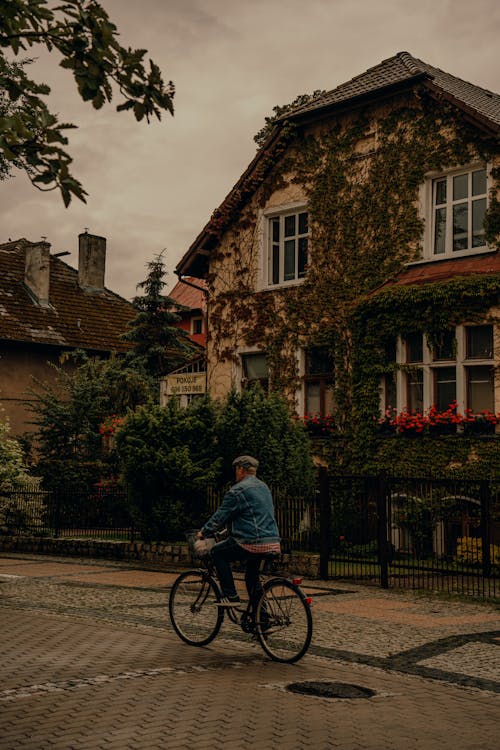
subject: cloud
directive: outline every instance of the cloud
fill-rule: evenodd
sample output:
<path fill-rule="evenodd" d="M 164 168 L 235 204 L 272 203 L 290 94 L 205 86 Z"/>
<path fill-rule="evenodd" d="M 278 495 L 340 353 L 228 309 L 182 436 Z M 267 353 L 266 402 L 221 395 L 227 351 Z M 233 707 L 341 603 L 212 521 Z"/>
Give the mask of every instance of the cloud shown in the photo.
<path fill-rule="evenodd" d="M 86 205 L 74 201 L 66 211 L 57 193 L 38 193 L 23 175 L 0 184 L 0 241 L 23 236 L 34 240 L 46 234 L 55 251 L 71 249 L 70 264 L 77 265 L 77 236 L 84 228 L 108 238 L 106 285 L 126 297 L 134 296 L 136 284 L 145 278 L 146 263 L 165 247 L 165 261 L 170 273 L 255 154 L 253 137 L 275 105 L 288 103 L 300 93 L 333 88 L 403 49 L 440 68 L 490 89 L 500 91 L 497 54 L 500 7 L 495 0 L 478 0 L 472 5 L 464 0 L 371 0 L 252 0 L 142 0 L 101 0 L 118 27 L 122 44 L 144 48 L 160 66 L 166 80 L 173 79 L 176 86 L 175 118 L 165 114 L 160 123 L 137 123 L 129 113 L 115 113 L 116 101 L 99 111 L 80 101 L 70 74 L 58 67 L 56 58 L 43 52 L 32 71 L 52 86 L 51 105 L 64 121 L 74 121 L 80 128 L 70 134 L 70 151 L 74 158 L 74 171 L 90 194 Z"/>

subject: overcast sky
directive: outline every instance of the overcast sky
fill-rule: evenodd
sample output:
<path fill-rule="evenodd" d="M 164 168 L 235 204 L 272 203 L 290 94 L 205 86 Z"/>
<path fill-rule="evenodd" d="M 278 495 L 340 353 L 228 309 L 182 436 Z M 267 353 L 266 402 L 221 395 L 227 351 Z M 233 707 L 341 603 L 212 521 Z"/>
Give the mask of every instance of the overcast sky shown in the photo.
<path fill-rule="evenodd" d="M 500 28 L 500 3 L 496 0 L 286 0 L 100 0 L 120 30 L 122 45 L 148 49 L 149 56 L 159 64 L 165 80 L 173 80 L 176 86 L 174 119 L 166 113 L 160 123 L 137 123 L 130 113 L 117 113 L 112 103 L 98 112 L 78 99 L 70 72 L 59 68 L 56 55 L 42 55 L 30 73 L 53 87 L 48 106 L 64 120 L 80 125 L 78 130 L 71 132 L 69 150 L 74 158 L 73 171 L 89 193 L 86 205 L 75 199 L 66 210 L 58 192 L 39 193 L 22 174 L 0 184 L 0 242 L 24 237 L 34 242 L 46 235 L 53 252 L 71 251 L 65 261 L 77 267 L 78 234 L 86 229 L 107 238 L 106 286 L 129 299 L 136 294 L 136 285 L 146 277 L 146 263 L 165 248 L 168 291 L 177 282 L 172 270 L 256 153 L 253 137 L 275 105 L 291 102 L 298 94 L 335 87 L 403 49 L 433 65 L 500 94 L 499 36 Z"/>

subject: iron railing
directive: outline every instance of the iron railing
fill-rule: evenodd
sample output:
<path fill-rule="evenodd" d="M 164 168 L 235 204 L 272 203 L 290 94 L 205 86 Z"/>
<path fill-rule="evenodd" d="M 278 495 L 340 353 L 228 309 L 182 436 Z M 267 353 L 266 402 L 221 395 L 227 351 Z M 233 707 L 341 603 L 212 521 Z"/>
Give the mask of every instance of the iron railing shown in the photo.
<path fill-rule="evenodd" d="M 23 485 L 0 493 L 0 527 L 10 534 L 32 534 L 38 536 L 113 539 L 133 540 L 135 532 L 133 520 L 129 511 L 128 497 L 126 488 L 97 486 L 85 491 L 77 491 L 70 487 L 63 487 L 50 491 Z"/>
<path fill-rule="evenodd" d="M 284 552 L 310 552 L 320 555 L 320 575 L 324 578 L 335 578 L 395 587 L 441 590 L 485 597 L 500 596 L 500 480 L 415 478 L 345 475 L 328 475 L 325 469 L 320 469 L 317 492 L 309 497 L 291 497 L 280 488 L 272 488 L 276 517 L 282 538 Z M 71 487 L 50 493 L 29 486 L 0 493 L 0 533 L 97 539 L 134 540 L 138 535 L 129 506 L 127 488 L 94 487 L 90 492 L 75 492 Z M 222 501 L 224 491 L 212 488 L 207 491 L 207 515 L 215 511 Z"/>
<path fill-rule="evenodd" d="M 384 587 L 397 586 L 408 588 L 441 590 L 496 598 L 500 593 L 500 480 L 486 480 L 350 476 L 329 476 L 325 473 L 320 474 L 321 573 L 323 577 L 347 578 L 365 582 L 375 582 Z"/>

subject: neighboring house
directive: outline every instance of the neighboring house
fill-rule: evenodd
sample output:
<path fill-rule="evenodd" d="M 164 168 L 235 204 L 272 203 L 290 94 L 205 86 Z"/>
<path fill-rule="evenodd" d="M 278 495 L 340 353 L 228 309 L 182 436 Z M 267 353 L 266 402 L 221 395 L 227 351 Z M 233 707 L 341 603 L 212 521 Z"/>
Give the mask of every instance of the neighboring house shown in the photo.
<path fill-rule="evenodd" d="M 160 385 L 160 404 L 165 405 L 169 398 L 176 397 L 181 406 L 185 407 L 195 398 L 202 396 L 206 391 L 206 372 L 207 310 L 207 286 L 205 280 L 186 277 L 176 284 L 168 296 L 185 309 L 175 310 L 181 320 L 175 325 L 188 333 L 191 340 L 196 346 L 192 360 L 185 366 L 176 370 L 162 379 Z"/>
<path fill-rule="evenodd" d="M 123 352 L 131 347 L 121 339 L 129 321 L 135 317 L 134 308 L 129 302 L 104 287 L 106 239 L 83 232 L 79 237 L 79 266 L 78 271 L 65 264 L 57 255 L 50 255 L 50 244 L 46 242 L 33 243 L 23 239 L 0 244 L 0 403 L 10 420 L 11 428 L 14 435 L 29 431 L 32 417 L 24 402 L 27 390 L 33 386 L 33 378 L 49 383 L 54 381 L 54 370 L 49 363 L 58 364 L 61 353 L 81 349 L 93 354 L 106 356 L 113 351 Z"/>
<path fill-rule="evenodd" d="M 456 400 L 459 410 L 500 412 L 500 387 L 497 374 L 500 357 L 499 329 L 495 314 L 500 292 L 500 147 L 500 97 L 402 52 L 283 117 L 247 169 L 178 264 L 176 273 L 206 280 L 209 289 L 207 362 L 209 391 L 216 397 L 255 381 L 286 393 L 298 414 L 335 412 L 341 430 L 357 419 L 373 423 L 386 408 L 425 410 L 435 403 L 442 410 Z"/>
<path fill-rule="evenodd" d="M 207 286 L 205 281 L 196 278 L 186 277 L 183 281 L 179 281 L 173 288 L 168 296 L 177 303 L 187 309 L 176 311 L 181 319 L 177 326 L 188 333 L 192 341 L 202 347 L 206 347 L 206 302 Z"/>

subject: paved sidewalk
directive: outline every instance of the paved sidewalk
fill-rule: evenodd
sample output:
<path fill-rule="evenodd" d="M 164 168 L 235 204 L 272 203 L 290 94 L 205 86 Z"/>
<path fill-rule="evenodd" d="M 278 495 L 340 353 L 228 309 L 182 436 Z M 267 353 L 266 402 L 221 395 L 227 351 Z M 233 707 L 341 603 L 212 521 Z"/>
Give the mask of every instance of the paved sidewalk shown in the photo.
<path fill-rule="evenodd" d="M 71 750 L 110 748 L 146 750 L 185 748 L 255 748 L 371 750 L 497 750 L 500 727 L 500 611 L 491 605 L 388 591 L 346 583 L 306 581 L 304 587 L 313 597 L 314 637 L 310 653 L 296 666 L 271 663 L 256 644 L 225 622 L 219 638 L 205 649 L 190 648 L 179 641 L 168 624 L 166 606 L 168 590 L 176 574 L 122 563 L 8 554 L 0 554 L 0 618 L 2 637 L 0 701 L 0 749 L 21 748 Z M 313 680 L 353 684 L 376 691 L 372 698 L 341 700 L 298 695 L 286 690 L 291 682 Z"/>

